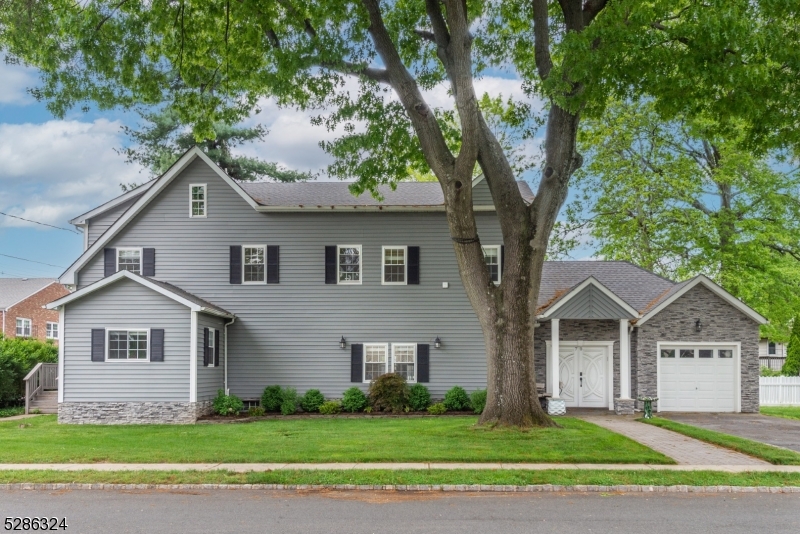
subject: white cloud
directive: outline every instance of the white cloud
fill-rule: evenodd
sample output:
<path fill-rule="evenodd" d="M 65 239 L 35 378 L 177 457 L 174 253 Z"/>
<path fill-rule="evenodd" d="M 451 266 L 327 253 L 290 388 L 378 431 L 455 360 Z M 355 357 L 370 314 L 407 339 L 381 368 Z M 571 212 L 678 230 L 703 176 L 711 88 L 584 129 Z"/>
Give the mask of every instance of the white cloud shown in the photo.
<path fill-rule="evenodd" d="M 122 144 L 119 122 L 101 119 L 89 122 L 53 120 L 40 124 L 0 124 L 0 206 L 0 210 L 17 216 L 63 227 L 68 220 L 120 194 L 119 184 L 145 180 L 147 176 L 139 174 L 140 167 L 124 163 L 124 158 L 113 150 Z M 1 226 L 32 226 L 20 220 L 4 217 L 0 221 Z"/>
<path fill-rule="evenodd" d="M 26 91 L 26 89 L 36 84 L 35 70 L 17 65 L 10 65 L 0 61 L 0 104 L 6 104 L 23 105 L 32 103 L 34 100 Z"/>

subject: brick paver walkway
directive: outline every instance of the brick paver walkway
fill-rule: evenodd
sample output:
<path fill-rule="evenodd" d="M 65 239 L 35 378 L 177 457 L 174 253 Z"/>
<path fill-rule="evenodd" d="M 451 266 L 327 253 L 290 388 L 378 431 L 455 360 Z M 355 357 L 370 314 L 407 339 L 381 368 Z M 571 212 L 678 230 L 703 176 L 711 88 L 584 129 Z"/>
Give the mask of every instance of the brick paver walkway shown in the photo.
<path fill-rule="evenodd" d="M 584 420 L 625 436 L 673 459 L 680 465 L 771 465 L 766 462 L 756 458 L 714 445 L 674 432 L 651 425 L 638 422 L 631 416 L 626 417 L 613 415 L 602 416 L 594 415 L 579 417 Z"/>

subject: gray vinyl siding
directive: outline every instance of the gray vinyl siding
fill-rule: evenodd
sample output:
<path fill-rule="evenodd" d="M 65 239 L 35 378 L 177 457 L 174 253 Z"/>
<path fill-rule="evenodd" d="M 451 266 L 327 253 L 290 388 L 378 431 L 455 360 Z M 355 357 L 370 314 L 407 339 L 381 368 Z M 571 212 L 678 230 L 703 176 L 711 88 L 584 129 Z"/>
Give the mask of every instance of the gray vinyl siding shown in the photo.
<path fill-rule="evenodd" d="M 554 311 L 549 317 L 562 319 L 633 319 L 633 316 L 620 305 L 599 289 L 591 285 L 583 289 L 577 294 L 570 298 L 570 300 Z"/>
<path fill-rule="evenodd" d="M 439 335 L 443 348 L 430 350 L 430 389 L 435 398 L 454 385 L 461 385 L 469 391 L 485 387 L 486 371 L 482 332 L 461 283 L 444 213 L 350 212 L 258 213 L 201 161 L 197 159 L 107 246 L 156 247 L 156 276 L 234 313 L 238 319 L 229 329 L 228 379 L 231 392 L 245 399 L 258 398 L 266 385 L 277 384 L 296 387 L 300 393 L 318 387 L 327 397 L 338 398 L 350 385 L 350 343 L 430 343 Z M 280 285 L 229 285 L 229 246 L 243 244 L 280 245 Z M 420 285 L 381 286 L 381 245 L 420 246 Z M 363 281 L 361 285 L 325 285 L 324 246 L 340 244 L 363 244 Z M 208 218 L 189 218 L 189 183 L 208 183 Z M 480 239 L 487 244 L 503 243 L 494 213 L 477 213 Z M 79 286 L 84 286 L 103 277 L 103 257 L 99 252 L 79 274 Z M 341 336 L 347 338 L 347 350 L 338 348 Z"/>
<path fill-rule="evenodd" d="M 64 353 L 64 402 L 189 401 L 190 309 L 160 294 L 129 280 L 121 280 L 65 306 Z M 161 328 L 165 330 L 164 362 L 135 361 L 91 362 L 91 330 L 97 328 Z"/>
<path fill-rule="evenodd" d="M 88 225 L 88 245 L 89 247 L 140 197 L 136 197 L 117 206 L 87 221 Z"/>
<path fill-rule="evenodd" d="M 218 317 L 200 313 L 198 313 L 197 372 L 197 401 L 212 400 L 216 395 L 218 390 L 224 388 L 224 341 L 223 330 L 224 320 Z M 204 361 L 203 354 L 204 328 L 215 329 L 220 332 L 220 363 L 219 367 L 206 367 L 203 365 Z"/>
<path fill-rule="evenodd" d="M 493 202 L 490 190 L 487 181 L 483 178 L 473 189 L 473 205 L 478 206 L 492 206 Z"/>

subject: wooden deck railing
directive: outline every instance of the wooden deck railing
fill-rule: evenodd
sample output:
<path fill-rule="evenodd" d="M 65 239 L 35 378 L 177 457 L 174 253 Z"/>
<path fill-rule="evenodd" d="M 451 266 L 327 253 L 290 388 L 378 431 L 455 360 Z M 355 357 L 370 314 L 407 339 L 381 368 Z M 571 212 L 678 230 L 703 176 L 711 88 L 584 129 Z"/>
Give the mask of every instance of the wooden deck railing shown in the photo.
<path fill-rule="evenodd" d="M 24 379 L 25 383 L 25 413 L 28 414 L 30 402 L 34 397 L 43 391 L 58 389 L 58 363 L 38 363 Z"/>

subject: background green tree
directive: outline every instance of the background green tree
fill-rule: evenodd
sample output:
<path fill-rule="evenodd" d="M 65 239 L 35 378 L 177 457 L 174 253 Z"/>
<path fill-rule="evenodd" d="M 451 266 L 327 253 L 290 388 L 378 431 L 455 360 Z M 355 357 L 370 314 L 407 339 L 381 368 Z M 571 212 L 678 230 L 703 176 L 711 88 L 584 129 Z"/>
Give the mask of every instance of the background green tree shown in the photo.
<path fill-rule="evenodd" d="M 786 376 L 796 376 L 800 375 L 800 316 L 796 316 L 794 320 L 787 350 L 787 356 L 781 371 L 782 374 Z"/>

